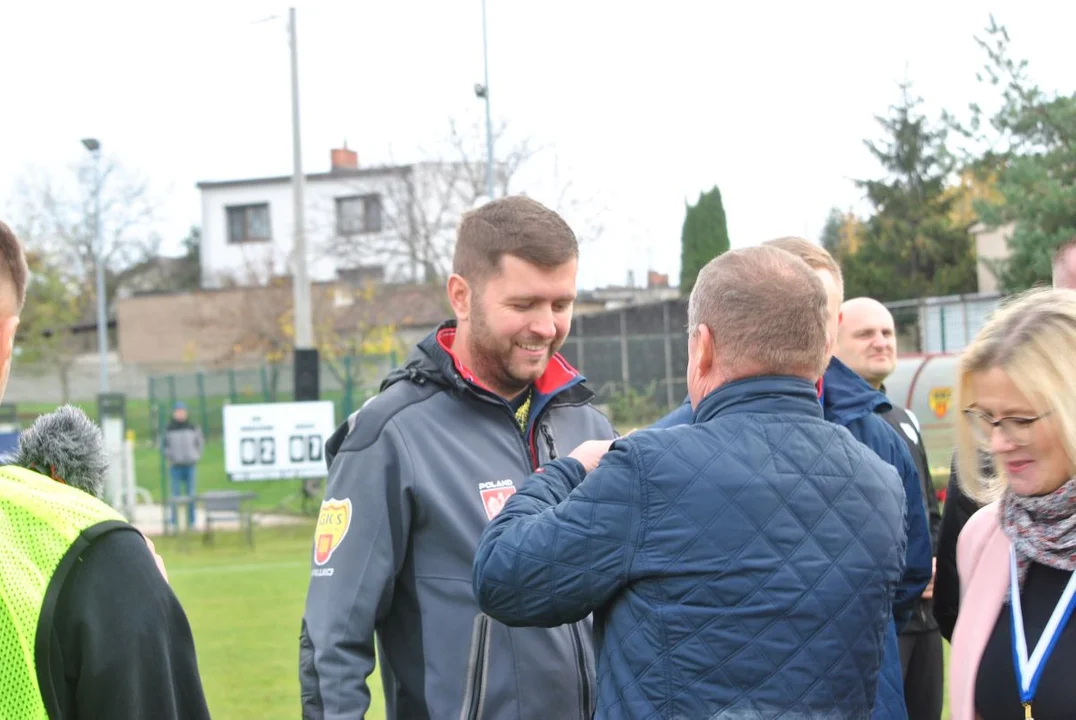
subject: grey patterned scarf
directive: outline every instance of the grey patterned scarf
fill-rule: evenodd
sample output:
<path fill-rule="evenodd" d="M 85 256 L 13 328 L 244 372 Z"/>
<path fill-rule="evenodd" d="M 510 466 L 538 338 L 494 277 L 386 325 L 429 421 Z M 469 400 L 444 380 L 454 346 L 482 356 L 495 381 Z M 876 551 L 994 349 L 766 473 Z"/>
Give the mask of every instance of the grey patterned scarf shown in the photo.
<path fill-rule="evenodd" d="M 1001 500 L 1002 529 L 1016 550 L 1019 584 L 1023 587 L 1029 565 L 1033 562 L 1064 571 L 1076 571 L 1076 480 L 1072 478 L 1055 491 L 1041 496 L 1018 495 L 1007 489 Z"/>

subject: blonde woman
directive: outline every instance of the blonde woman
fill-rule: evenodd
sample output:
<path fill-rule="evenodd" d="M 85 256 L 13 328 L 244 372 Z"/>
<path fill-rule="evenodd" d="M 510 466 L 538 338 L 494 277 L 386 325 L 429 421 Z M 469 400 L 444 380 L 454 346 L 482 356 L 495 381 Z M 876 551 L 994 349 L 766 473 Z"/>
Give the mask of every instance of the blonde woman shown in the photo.
<path fill-rule="evenodd" d="M 959 464 L 966 468 L 979 467 L 977 449 L 991 454 L 997 476 L 970 473 L 960 476 L 964 491 L 977 500 L 989 503 L 969 520 L 959 538 L 956 556 L 962 591 L 960 611 L 952 640 L 950 699 L 953 720 L 1055 719 L 1076 717 L 1076 622 L 1068 619 L 1076 602 L 1076 468 L 1076 290 L 1034 290 L 1020 296 L 997 312 L 962 357 L 957 392 L 962 414 L 957 424 Z"/>

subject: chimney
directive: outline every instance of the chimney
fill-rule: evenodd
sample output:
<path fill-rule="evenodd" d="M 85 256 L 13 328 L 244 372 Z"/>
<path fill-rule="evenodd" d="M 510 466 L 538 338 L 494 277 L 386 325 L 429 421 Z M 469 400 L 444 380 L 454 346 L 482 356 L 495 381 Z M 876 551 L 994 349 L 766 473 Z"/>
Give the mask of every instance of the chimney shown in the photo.
<path fill-rule="evenodd" d="M 649 270 L 647 276 L 647 284 L 648 288 L 669 288 L 669 279 L 668 274 L 663 274 L 653 270 Z"/>
<path fill-rule="evenodd" d="M 349 149 L 348 150 L 346 140 L 342 148 L 335 148 L 331 150 L 331 170 L 334 172 L 340 170 L 355 170 L 358 166 L 358 153 Z"/>

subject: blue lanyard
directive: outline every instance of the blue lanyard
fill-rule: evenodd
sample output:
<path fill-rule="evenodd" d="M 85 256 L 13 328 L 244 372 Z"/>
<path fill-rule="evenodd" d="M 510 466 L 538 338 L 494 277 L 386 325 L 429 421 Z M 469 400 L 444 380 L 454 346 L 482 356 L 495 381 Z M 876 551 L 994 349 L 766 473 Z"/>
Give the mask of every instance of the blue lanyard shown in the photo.
<path fill-rule="evenodd" d="M 1025 709 L 1025 717 L 1031 719 L 1031 704 L 1036 693 L 1043 669 L 1076 605 L 1076 572 L 1072 575 L 1029 659 L 1023 619 L 1015 548 L 1011 548 L 1010 559 L 1011 620 L 1014 663 L 1020 696 Z"/>

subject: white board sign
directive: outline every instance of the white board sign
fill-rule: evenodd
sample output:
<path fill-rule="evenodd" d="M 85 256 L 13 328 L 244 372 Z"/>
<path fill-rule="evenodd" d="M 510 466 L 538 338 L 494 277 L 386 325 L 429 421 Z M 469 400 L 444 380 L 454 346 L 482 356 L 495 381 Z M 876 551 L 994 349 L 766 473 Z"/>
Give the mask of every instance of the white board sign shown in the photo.
<path fill-rule="evenodd" d="M 311 401 L 258 404 L 240 404 L 228 405 L 223 408 L 225 470 L 232 481 L 239 481 L 325 477 L 327 473 L 324 451 L 324 444 L 335 430 L 334 405 L 331 401 Z"/>

